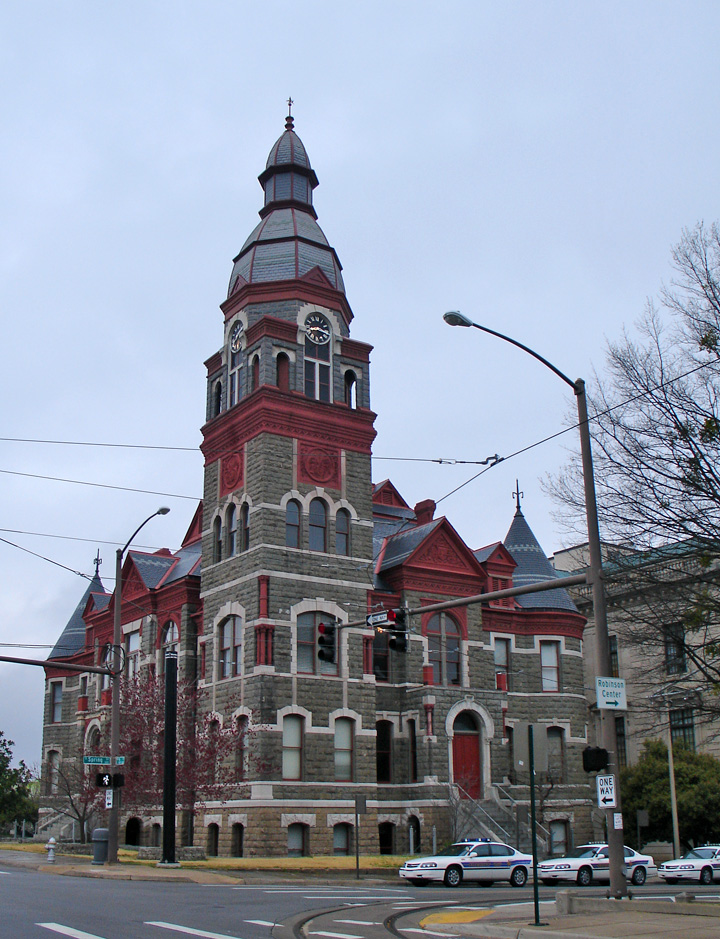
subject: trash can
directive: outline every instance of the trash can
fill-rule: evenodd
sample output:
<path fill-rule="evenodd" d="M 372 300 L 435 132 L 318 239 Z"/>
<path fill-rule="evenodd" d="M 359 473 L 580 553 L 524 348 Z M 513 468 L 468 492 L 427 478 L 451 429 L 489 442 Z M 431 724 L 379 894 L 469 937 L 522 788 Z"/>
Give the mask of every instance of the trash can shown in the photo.
<path fill-rule="evenodd" d="M 92 865 L 98 865 L 103 864 L 107 862 L 108 854 L 109 829 L 105 828 L 95 828 L 92 833 L 93 851 Z"/>

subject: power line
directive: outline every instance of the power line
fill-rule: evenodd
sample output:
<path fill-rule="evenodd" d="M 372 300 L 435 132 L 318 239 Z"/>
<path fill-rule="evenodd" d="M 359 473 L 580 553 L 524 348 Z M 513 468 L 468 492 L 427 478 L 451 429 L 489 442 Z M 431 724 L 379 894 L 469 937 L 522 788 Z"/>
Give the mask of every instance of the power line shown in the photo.
<path fill-rule="evenodd" d="M 0 473 L 8 475 L 12 475 L 49 481 L 56 481 L 99 488 L 103 488 L 122 491 L 154 495 L 195 501 L 199 501 L 199 497 L 173 493 L 99 483 L 95 482 L 36 474 L 0 469 Z"/>

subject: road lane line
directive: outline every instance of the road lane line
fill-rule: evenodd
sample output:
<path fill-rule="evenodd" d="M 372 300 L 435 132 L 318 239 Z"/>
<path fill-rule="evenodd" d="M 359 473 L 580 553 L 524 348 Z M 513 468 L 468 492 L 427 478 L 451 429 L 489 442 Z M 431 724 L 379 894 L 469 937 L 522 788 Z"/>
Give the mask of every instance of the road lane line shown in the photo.
<path fill-rule="evenodd" d="M 356 935 L 324 931 L 308 931 L 308 935 L 326 937 L 326 939 L 362 939 L 362 937 Z"/>
<path fill-rule="evenodd" d="M 266 921 L 260 920 L 254 920 L 244 920 L 244 922 L 251 924 L 272 927 L 276 925 L 275 922 Z"/>
<path fill-rule="evenodd" d="M 149 925 L 171 930 L 189 935 L 199 937 L 199 939 L 241 939 L 239 937 L 216 933 L 159 921 L 146 921 L 144 925 Z"/>
<path fill-rule="evenodd" d="M 382 922 L 377 922 L 365 921 L 346 919 L 338 919 L 333 921 L 340 924 L 360 925 L 364 925 L 381 926 L 385 924 Z"/>
<path fill-rule="evenodd" d="M 104 939 L 102 937 L 59 924 L 55 923 L 38 923 L 35 925 L 75 939 Z"/>

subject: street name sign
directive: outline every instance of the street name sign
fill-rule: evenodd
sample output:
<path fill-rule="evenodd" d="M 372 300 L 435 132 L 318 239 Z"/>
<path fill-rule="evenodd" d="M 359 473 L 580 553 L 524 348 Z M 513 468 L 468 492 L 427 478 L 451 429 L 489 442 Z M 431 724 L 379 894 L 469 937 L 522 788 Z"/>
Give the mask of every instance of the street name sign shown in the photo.
<path fill-rule="evenodd" d="M 110 765 L 112 759 L 108 756 L 97 756 L 93 755 L 91 756 L 85 755 L 83 758 L 83 763 L 87 765 Z M 125 765 L 125 756 L 118 756 L 116 759 L 116 765 Z"/>
<path fill-rule="evenodd" d="M 598 807 L 607 809 L 617 807 L 616 780 L 614 775 L 598 775 L 596 779 Z"/>
<path fill-rule="evenodd" d="M 372 626 L 386 625 L 389 623 L 388 612 L 386 611 L 369 614 L 366 618 L 366 626 Z"/>
<path fill-rule="evenodd" d="M 623 710 L 627 710 L 627 704 L 625 680 L 620 678 L 600 677 L 596 677 L 596 693 L 597 705 L 599 709 Z"/>

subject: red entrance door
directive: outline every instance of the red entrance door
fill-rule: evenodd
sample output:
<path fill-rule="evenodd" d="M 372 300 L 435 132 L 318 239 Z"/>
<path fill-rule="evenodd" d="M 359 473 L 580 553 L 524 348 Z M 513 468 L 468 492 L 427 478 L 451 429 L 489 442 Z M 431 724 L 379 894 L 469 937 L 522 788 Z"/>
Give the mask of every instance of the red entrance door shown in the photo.
<path fill-rule="evenodd" d="M 453 762 L 453 776 L 455 783 L 464 790 L 463 797 L 468 796 L 474 799 L 482 799 L 482 792 L 480 768 L 480 737 L 478 732 L 454 732 L 452 746 Z"/>

